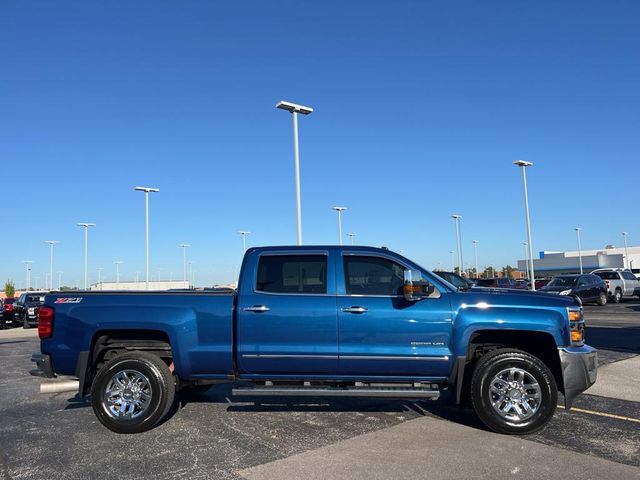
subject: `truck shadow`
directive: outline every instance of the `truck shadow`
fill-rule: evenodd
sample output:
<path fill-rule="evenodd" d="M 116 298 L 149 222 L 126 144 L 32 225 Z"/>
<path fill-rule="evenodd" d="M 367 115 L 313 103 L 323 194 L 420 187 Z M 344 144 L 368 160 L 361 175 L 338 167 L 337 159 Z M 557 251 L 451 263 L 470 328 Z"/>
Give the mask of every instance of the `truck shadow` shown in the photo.
<path fill-rule="evenodd" d="M 232 385 L 223 385 L 213 386 L 205 392 L 196 393 L 185 390 L 180 393 L 168 417 L 172 416 L 182 410 L 190 403 L 224 403 L 228 405 L 226 409 L 229 412 L 251 412 L 260 413 L 303 412 L 334 413 L 339 412 L 412 414 L 414 416 L 428 416 L 443 419 L 481 430 L 488 431 L 475 415 L 472 410 L 455 405 L 448 391 L 444 391 L 439 400 L 417 400 L 383 399 L 356 397 L 347 398 L 343 397 L 254 397 L 248 396 L 236 397 L 232 395 Z"/>

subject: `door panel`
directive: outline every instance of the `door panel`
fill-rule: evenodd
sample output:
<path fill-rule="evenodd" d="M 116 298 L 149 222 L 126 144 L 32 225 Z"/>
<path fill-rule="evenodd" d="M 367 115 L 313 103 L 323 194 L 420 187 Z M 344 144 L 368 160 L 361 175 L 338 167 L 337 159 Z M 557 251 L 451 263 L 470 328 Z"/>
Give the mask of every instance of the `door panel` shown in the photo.
<path fill-rule="evenodd" d="M 339 344 L 340 348 L 339 373 L 347 375 L 445 376 L 449 375 L 453 361 L 450 348 L 452 323 L 450 302 L 446 294 L 438 298 L 430 298 L 415 302 L 408 302 L 401 297 L 338 297 Z M 368 310 L 363 313 L 350 313 L 343 310 L 351 307 L 362 307 Z"/>
<path fill-rule="evenodd" d="M 238 368 L 240 373 L 268 375 L 289 374 L 337 374 L 338 355 L 337 319 L 334 275 L 327 272 L 329 263 L 327 254 L 306 255 L 286 253 L 279 255 L 263 255 L 257 259 L 258 269 L 245 275 L 253 279 L 251 284 L 244 283 L 238 298 L 236 335 Z"/>
<path fill-rule="evenodd" d="M 345 375 L 382 376 L 447 376 L 450 372 L 453 361 L 450 348 L 452 326 L 450 301 L 446 292 L 417 302 L 407 302 L 401 294 L 404 281 L 404 266 L 394 259 L 382 256 L 369 256 L 344 254 L 337 299 L 339 335 L 339 373 Z"/>
<path fill-rule="evenodd" d="M 337 373 L 338 351 L 336 305 L 336 296 L 318 295 L 269 295 L 258 293 L 244 296 L 238 301 L 237 342 L 237 350 L 238 366 L 241 373 L 276 374 L 306 373 L 311 374 L 333 374 Z M 260 312 L 244 310 L 257 306 L 264 306 L 270 310 Z"/>

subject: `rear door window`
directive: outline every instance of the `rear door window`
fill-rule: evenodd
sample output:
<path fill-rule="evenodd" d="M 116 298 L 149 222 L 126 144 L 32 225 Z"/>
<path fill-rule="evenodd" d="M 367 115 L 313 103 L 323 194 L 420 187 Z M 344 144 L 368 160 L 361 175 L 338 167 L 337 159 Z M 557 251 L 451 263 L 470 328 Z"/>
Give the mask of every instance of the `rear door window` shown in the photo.
<path fill-rule="evenodd" d="M 259 258 L 256 291 L 262 292 L 284 294 L 327 294 L 327 255 L 266 255 Z"/>

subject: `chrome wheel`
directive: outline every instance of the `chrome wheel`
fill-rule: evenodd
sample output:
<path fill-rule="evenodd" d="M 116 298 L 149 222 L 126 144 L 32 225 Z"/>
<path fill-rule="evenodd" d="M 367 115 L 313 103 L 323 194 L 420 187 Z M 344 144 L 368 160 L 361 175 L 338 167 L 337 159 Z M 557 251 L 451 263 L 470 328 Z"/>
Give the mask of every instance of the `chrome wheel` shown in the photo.
<path fill-rule="evenodd" d="M 104 404 L 110 416 L 119 419 L 135 419 L 145 413 L 151 401 L 153 393 L 149 379 L 137 370 L 122 370 L 113 375 L 106 387 L 104 391 L 103 398 Z"/>
<path fill-rule="evenodd" d="M 491 382 L 488 394 L 490 402 L 494 410 L 502 417 L 506 420 L 516 423 L 524 421 L 533 416 L 538 410 L 540 406 L 542 397 L 540 387 L 534 376 L 530 373 L 520 368 L 513 367 L 501 371 L 495 375 Z"/>

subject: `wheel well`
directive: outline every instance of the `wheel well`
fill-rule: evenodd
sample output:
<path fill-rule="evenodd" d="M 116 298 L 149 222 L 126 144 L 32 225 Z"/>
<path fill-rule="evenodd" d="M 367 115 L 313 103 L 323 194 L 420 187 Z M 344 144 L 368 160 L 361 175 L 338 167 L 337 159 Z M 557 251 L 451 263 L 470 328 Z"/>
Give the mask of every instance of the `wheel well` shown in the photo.
<path fill-rule="evenodd" d="M 469 385 L 477 361 L 482 355 L 499 348 L 515 348 L 526 352 L 540 359 L 551 371 L 561 392 L 564 392 L 564 388 L 561 365 L 556 343 L 552 335 L 543 332 L 529 331 L 490 330 L 486 331 L 479 331 L 472 334 L 469 344 L 465 367 L 463 389 L 467 391 L 464 387 Z"/>
<path fill-rule="evenodd" d="M 89 368 L 95 374 L 103 365 L 116 355 L 126 352 L 133 351 L 144 351 L 158 356 L 169 366 L 173 360 L 171 345 L 167 334 L 161 331 L 147 330 L 118 330 L 116 331 L 101 331 L 96 334 L 92 343 Z"/>

